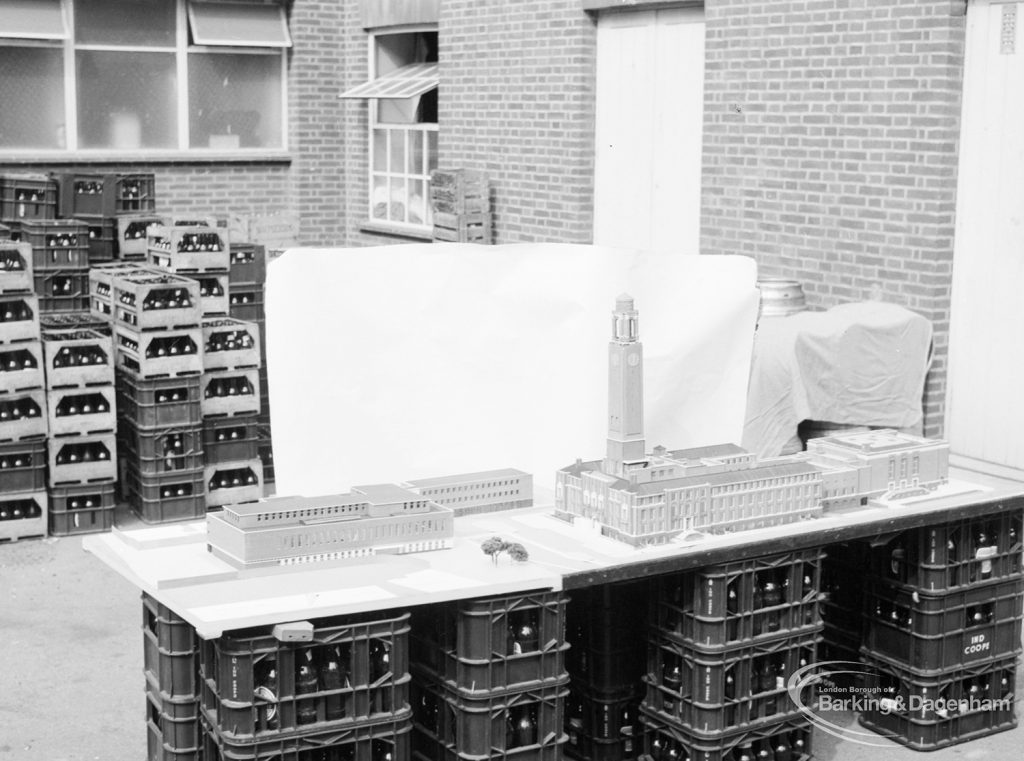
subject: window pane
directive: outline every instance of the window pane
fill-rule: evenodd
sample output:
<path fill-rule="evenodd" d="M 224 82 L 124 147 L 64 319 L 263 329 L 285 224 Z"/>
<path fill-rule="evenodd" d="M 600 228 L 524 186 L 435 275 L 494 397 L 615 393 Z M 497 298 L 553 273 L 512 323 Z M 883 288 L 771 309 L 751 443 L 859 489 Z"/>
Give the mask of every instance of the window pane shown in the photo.
<path fill-rule="evenodd" d="M 174 46 L 176 25 L 175 0 L 75 0 L 75 22 L 76 42 L 86 44 L 108 44 L 146 46 Z"/>
<path fill-rule="evenodd" d="M 391 191 L 389 213 L 389 219 L 393 221 L 402 222 L 406 222 L 406 183 L 404 178 L 391 178 Z"/>
<path fill-rule="evenodd" d="M 405 164 L 405 152 L 406 130 L 393 129 L 391 133 L 390 159 L 388 171 L 394 173 L 399 173 L 403 172 Z"/>
<path fill-rule="evenodd" d="M 27 39 L 67 39 L 67 34 L 63 14 L 59 0 L 0 0 L 0 37 Z"/>
<path fill-rule="evenodd" d="M 96 51 L 79 51 L 76 56 L 78 89 L 79 137 L 81 147 L 125 149 L 148 148 L 177 148 L 177 125 L 175 113 L 176 91 L 175 63 L 173 54 Z"/>
<path fill-rule="evenodd" d="M 372 212 L 373 219 L 388 219 L 388 202 L 387 178 L 376 174 L 373 179 L 374 185 L 371 202 Z"/>
<path fill-rule="evenodd" d="M 373 170 L 383 172 L 387 170 L 387 130 L 375 129 L 373 133 L 374 150 L 373 151 Z"/>
<path fill-rule="evenodd" d="M 189 55 L 190 145 L 196 148 L 279 148 L 283 146 L 281 123 L 282 117 L 281 55 L 194 53 Z"/>
<path fill-rule="evenodd" d="M 436 169 L 438 165 L 438 131 L 431 131 L 427 133 L 428 145 L 428 173 Z"/>
<path fill-rule="evenodd" d="M 0 47 L 0 146 L 7 148 L 65 148 L 65 140 L 63 55 L 60 49 Z"/>
<path fill-rule="evenodd" d="M 290 47 L 291 43 L 283 8 L 277 5 L 231 2 L 189 2 L 188 12 L 193 40 L 198 45 L 216 45 Z"/>
<path fill-rule="evenodd" d="M 416 174 L 420 175 L 424 173 L 424 143 L 427 133 L 423 132 L 416 132 L 410 134 L 410 149 L 408 171 L 409 174 Z"/>

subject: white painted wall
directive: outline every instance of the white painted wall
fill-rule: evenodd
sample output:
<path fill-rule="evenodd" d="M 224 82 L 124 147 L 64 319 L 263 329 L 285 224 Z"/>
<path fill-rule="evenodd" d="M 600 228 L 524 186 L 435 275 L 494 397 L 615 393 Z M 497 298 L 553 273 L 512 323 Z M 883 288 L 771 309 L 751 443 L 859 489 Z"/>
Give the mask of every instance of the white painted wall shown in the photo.
<path fill-rule="evenodd" d="M 702 129 L 703 123 L 704 20 L 703 9 L 668 9 L 621 13 L 605 13 L 599 17 L 597 43 L 597 97 L 594 242 L 601 245 L 699 254 Z"/>
<path fill-rule="evenodd" d="M 967 19 L 967 38 L 952 299 L 946 429 L 954 462 L 1024 477 L 1024 36 L 1018 26 L 1024 22 L 1024 2 L 1000 2 L 996 0 L 970 0 Z"/>

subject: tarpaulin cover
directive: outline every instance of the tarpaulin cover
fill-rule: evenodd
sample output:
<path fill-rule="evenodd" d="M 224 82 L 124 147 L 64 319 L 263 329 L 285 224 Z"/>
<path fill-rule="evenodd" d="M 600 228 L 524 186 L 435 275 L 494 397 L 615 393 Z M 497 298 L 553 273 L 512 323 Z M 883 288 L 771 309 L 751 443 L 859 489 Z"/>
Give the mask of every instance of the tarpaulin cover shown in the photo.
<path fill-rule="evenodd" d="M 374 248 L 289 250 L 268 267 L 267 308 L 268 359 L 277 493 L 312 495 L 344 491 L 354 485 L 400 481 L 511 467 L 532 473 L 537 485 L 554 485 L 554 471 L 576 460 L 604 457 L 608 390 L 607 351 L 616 296 L 626 291 L 635 298 L 645 356 L 647 443 L 671 448 L 740 441 L 757 306 L 756 267 L 750 258 L 674 256 L 589 246 L 542 244 L 487 246 L 464 244 L 416 244 Z"/>
<path fill-rule="evenodd" d="M 776 456 L 795 434 L 802 420 L 826 421 L 830 423 L 907 428 L 917 425 L 922 421 L 922 395 L 930 360 L 932 325 L 927 319 L 901 306 L 879 302 L 860 302 L 841 305 L 823 312 L 802 312 L 785 317 L 762 318 L 757 331 L 742 446 L 762 456 Z"/>

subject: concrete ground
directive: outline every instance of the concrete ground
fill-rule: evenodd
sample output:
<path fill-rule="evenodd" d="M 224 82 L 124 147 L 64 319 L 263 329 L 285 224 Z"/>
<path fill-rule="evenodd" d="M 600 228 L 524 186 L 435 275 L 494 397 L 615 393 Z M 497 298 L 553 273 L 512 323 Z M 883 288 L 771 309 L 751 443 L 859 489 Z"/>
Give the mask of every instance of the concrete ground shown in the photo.
<path fill-rule="evenodd" d="M 141 623 L 142 609 L 138 590 L 81 548 L 80 537 L 0 543 L 0 761 L 145 761 L 147 753 Z M 1016 729 L 927 754 L 928 761 L 940 761 L 1020 758 L 1024 742 L 1024 729 Z M 924 758 L 921 754 L 891 743 L 877 748 L 839 740 L 816 730 L 814 756 L 822 761 L 903 760 Z M 845 714 L 829 717 L 855 729 L 855 716 Z M 1018 673 L 1016 695 L 1021 694 L 1022 675 Z M 118 523 L 123 526 L 129 519 L 119 514 Z"/>

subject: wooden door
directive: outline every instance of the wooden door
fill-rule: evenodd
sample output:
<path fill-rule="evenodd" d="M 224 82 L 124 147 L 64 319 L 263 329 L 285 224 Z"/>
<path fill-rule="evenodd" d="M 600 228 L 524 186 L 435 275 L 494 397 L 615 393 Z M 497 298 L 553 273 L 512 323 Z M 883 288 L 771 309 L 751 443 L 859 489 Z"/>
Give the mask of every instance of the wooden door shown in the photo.
<path fill-rule="evenodd" d="M 1024 36 L 1017 27 L 1024 21 L 1024 2 L 999 2 L 995 0 L 972 0 L 968 6 L 962 130 L 960 148 L 956 235 L 954 254 L 946 424 L 946 434 L 951 446 L 951 462 L 1024 478 Z"/>
<path fill-rule="evenodd" d="M 598 24 L 597 49 L 597 92 L 594 242 L 598 244 L 699 254 L 704 61 L 704 18 L 702 9 L 667 9 L 663 10 L 601 14 Z"/>

